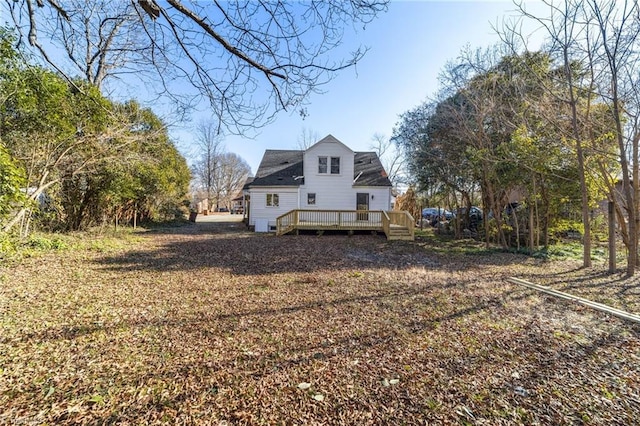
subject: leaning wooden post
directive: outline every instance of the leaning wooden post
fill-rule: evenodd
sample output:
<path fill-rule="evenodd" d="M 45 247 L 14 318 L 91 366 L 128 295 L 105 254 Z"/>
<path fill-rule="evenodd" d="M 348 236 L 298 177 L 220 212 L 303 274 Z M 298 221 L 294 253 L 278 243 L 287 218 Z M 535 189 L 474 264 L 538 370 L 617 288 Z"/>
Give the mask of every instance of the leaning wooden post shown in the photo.
<path fill-rule="evenodd" d="M 616 246 L 615 223 L 615 219 L 614 202 L 609 200 L 608 205 L 608 220 L 609 256 L 609 273 L 614 273 L 616 270 Z"/>

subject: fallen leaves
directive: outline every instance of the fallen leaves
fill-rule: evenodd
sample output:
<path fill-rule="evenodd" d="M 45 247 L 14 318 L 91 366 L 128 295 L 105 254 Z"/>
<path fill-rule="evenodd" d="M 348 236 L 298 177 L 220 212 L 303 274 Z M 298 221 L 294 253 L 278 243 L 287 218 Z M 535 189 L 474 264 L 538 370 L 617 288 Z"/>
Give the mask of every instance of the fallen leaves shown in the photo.
<path fill-rule="evenodd" d="M 505 283 L 502 277 L 518 275 L 545 285 L 560 285 L 554 272 L 573 270 L 570 264 L 544 263 L 507 253 L 486 255 L 438 254 L 417 242 L 387 242 L 382 236 L 275 236 L 244 233 L 200 232 L 196 229 L 147 235 L 124 251 L 71 250 L 24 261 L 0 271 L 4 278 L 0 292 L 0 423 L 94 424 L 118 421 L 123 423 L 268 424 L 436 424 L 449 423 L 628 424 L 640 417 L 640 341 L 636 327 L 591 311 L 578 309 Z M 578 293 L 580 281 L 577 271 L 561 275 Z M 621 281 L 619 289 L 599 286 L 600 297 L 611 298 L 626 285 Z M 635 306 L 635 290 L 630 286 L 619 303 Z M 588 279 L 605 280 L 585 270 Z"/>
<path fill-rule="evenodd" d="M 383 378 L 381 381 L 382 386 L 384 387 L 388 387 L 393 385 L 397 385 L 400 381 L 399 379 L 391 379 Z"/>

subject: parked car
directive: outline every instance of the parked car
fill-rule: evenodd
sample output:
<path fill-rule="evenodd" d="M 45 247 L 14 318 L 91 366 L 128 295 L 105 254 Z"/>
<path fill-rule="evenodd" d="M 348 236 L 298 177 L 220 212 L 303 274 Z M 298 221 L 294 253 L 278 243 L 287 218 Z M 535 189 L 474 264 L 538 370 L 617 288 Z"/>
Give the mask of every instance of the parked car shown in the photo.
<path fill-rule="evenodd" d="M 422 212 L 423 220 L 435 227 L 439 223 L 443 221 L 450 221 L 455 218 L 455 214 L 452 212 L 443 208 L 425 208 Z"/>
<path fill-rule="evenodd" d="M 437 208 L 424 208 L 422 211 L 422 217 L 427 220 L 437 219 L 443 217 L 447 220 L 452 220 L 456 215 L 452 212 L 443 208 Z"/>
<path fill-rule="evenodd" d="M 472 231 L 477 231 L 479 225 L 483 220 L 483 211 L 478 207 L 472 206 L 469 210 L 467 215 L 467 208 L 459 208 L 457 212 L 457 218 L 461 221 L 461 225 L 462 229 L 468 229 Z"/>
<path fill-rule="evenodd" d="M 472 219 L 483 220 L 483 211 L 479 207 L 473 206 L 469 209 L 469 218 Z M 457 212 L 457 217 L 465 217 L 467 214 L 467 208 L 463 207 L 464 208 L 459 208 Z"/>

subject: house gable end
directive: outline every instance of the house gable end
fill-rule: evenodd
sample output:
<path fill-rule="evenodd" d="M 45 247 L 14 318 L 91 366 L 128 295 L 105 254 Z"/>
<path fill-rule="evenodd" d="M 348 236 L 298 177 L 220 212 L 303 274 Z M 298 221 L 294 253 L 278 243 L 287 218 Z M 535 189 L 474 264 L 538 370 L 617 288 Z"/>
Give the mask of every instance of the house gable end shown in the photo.
<path fill-rule="evenodd" d="M 351 149 L 339 140 L 330 134 L 328 135 L 311 146 L 305 151 L 305 154 L 309 153 L 317 149 L 321 146 L 327 144 L 335 144 L 336 149 L 344 150 L 350 153 L 354 153 Z"/>

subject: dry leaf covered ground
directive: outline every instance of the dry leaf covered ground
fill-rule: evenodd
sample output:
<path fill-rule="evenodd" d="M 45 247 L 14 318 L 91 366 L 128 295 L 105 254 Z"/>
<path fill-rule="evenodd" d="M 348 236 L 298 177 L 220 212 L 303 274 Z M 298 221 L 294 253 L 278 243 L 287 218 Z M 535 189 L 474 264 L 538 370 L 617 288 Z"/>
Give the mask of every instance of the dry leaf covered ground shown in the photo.
<path fill-rule="evenodd" d="M 544 262 L 512 254 L 446 250 L 423 238 L 413 242 L 389 242 L 375 235 L 307 235 L 279 237 L 247 233 L 236 225 L 199 225 L 148 233 L 125 246 L 104 250 L 67 250 L 25 260 L 0 269 L 0 424 L 393 424 L 634 424 L 640 420 L 640 327 L 506 282 L 505 277 L 517 276 L 605 302 L 634 312 L 639 310 L 636 282 L 581 269 L 569 262 Z"/>

